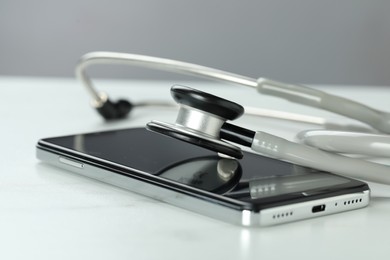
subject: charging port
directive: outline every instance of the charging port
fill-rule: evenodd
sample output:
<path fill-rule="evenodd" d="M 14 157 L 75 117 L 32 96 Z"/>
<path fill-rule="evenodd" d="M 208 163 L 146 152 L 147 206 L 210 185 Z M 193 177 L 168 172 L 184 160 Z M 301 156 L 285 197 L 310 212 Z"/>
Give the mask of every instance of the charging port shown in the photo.
<path fill-rule="evenodd" d="M 325 211 L 325 204 L 321 204 L 323 205 L 318 205 L 313 207 L 312 210 L 313 214 L 314 213 Z"/>

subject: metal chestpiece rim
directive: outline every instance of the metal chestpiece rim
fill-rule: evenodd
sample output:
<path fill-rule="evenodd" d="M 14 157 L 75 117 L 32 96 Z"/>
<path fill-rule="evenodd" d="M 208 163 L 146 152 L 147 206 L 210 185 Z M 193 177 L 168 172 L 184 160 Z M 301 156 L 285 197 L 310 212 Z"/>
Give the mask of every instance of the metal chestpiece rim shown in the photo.
<path fill-rule="evenodd" d="M 243 156 L 241 149 L 238 147 L 214 137 L 196 131 L 179 125 L 166 123 L 164 122 L 153 120 L 147 124 L 147 129 L 152 131 L 166 135 L 189 143 L 197 145 L 216 152 L 236 158 L 241 159 Z"/>
<path fill-rule="evenodd" d="M 240 148 L 224 141 L 220 140 L 220 131 L 226 120 L 232 120 L 242 115 L 244 111 L 243 107 L 235 103 L 201 91 L 182 86 L 172 86 L 171 93 L 174 99 L 181 105 L 176 120 L 175 124 L 171 124 L 158 121 L 153 121 L 147 124 L 147 128 L 153 131 L 161 133 L 175 138 L 190 143 L 230 156 L 237 158 L 242 158 L 243 156 Z"/>

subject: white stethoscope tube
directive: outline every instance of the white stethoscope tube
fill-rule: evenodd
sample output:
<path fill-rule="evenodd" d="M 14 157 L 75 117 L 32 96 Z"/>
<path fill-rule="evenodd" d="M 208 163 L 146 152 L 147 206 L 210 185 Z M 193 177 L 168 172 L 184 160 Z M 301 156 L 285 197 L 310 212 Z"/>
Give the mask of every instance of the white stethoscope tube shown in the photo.
<path fill-rule="evenodd" d="M 86 69 L 89 65 L 96 64 L 122 64 L 139 66 L 156 69 L 194 75 L 241 85 L 256 88 L 260 93 L 279 97 L 297 103 L 319 108 L 361 121 L 384 133 L 390 133 L 390 113 L 382 112 L 351 100 L 333 95 L 304 86 L 283 83 L 263 78 L 255 79 L 199 65 L 167 59 L 134 54 L 110 52 L 91 52 L 82 56 L 76 68 L 76 76 L 83 84 L 94 98 L 95 102 L 101 102 L 101 95 L 95 90 L 91 81 L 86 73 Z"/>
<path fill-rule="evenodd" d="M 324 151 L 309 146 L 298 144 L 270 134 L 262 132 L 256 132 L 251 148 L 253 150 L 262 154 L 275 158 L 289 161 L 301 165 L 335 173 L 346 175 L 350 177 L 357 178 L 390 185 L 390 166 L 383 165 L 359 159 L 352 158 L 345 156 Z M 344 140 L 342 143 L 346 143 Z"/>
<path fill-rule="evenodd" d="M 356 151 L 364 151 L 364 155 L 382 158 L 390 158 L 390 137 L 386 135 L 371 134 L 365 133 L 359 133 L 338 131 L 320 130 L 309 130 L 300 132 L 297 136 L 297 141 L 301 143 L 327 151 L 335 153 L 356 154 Z"/>
<path fill-rule="evenodd" d="M 106 97 L 95 90 L 86 70 L 88 66 L 96 64 L 118 64 L 133 65 L 168 71 L 194 75 L 255 88 L 261 93 L 286 99 L 293 102 L 323 109 L 332 112 L 363 122 L 383 133 L 390 134 L 390 113 L 380 111 L 354 101 L 322 92 L 305 86 L 288 84 L 262 78 L 256 80 L 251 78 L 185 62 L 133 54 L 110 52 L 92 52 L 83 56 L 76 67 L 76 76 L 81 81 L 93 98 L 95 103 L 104 102 Z M 390 167 L 323 151 L 370 155 L 382 157 L 389 157 L 390 136 L 384 135 L 377 135 L 353 133 L 304 131 L 306 132 L 298 134 L 299 141 L 307 145 L 294 143 L 272 135 L 261 132 L 256 133 L 252 149 L 266 155 L 310 167 L 326 170 L 372 181 L 390 184 Z M 316 123 L 322 123 L 320 119 L 315 119 Z M 138 105 L 142 106 L 150 103 L 146 102 Z M 306 145 L 314 146 L 320 149 L 313 148 Z M 283 114 L 277 116 L 283 118 Z M 309 122 L 314 120 L 310 117 Z M 256 114 L 255 110 L 251 113 Z"/>

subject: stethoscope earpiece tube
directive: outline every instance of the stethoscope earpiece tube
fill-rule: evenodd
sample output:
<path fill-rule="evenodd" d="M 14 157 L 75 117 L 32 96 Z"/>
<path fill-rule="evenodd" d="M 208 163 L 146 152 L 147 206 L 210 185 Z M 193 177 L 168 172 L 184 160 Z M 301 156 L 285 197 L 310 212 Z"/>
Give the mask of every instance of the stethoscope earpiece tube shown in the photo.
<path fill-rule="evenodd" d="M 357 151 L 364 151 L 364 155 L 382 158 L 390 158 L 390 137 L 387 135 L 383 135 L 367 133 L 323 130 L 307 130 L 301 132 L 296 136 L 297 142 L 326 151 L 334 153 L 353 154 L 357 154 Z"/>
<path fill-rule="evenodd" d="M 250 147 L 255 151 L 268 156 L 285 160 L 301 165 L 372 181 L 390 184 L 389 166 L 382 165 L 366 161 L 324 151 L 301 144 L 294 143 L 266 133 L 252 131 L 226 122 L 228 120 L 234 120 L 243 113 L 243 109 L 240 105 L 200 91 L 189 88 L 176 86 L 172 88 L 172 95 L 179 104 L 179 112 L 175 124 L 171 124 L 155 121 L 150 122 L 147 126 L 148 129 L 237 158 L 243 157 L 241 149 L 230 142 Z M 116 102 L 110 101 L 106 95 L 102 95 L 96 91 L 86 72 L 87 66 L 95 64 L 120 64 L 133 65 L 156 69 L 193 75 L 254 88 L 260 93 L 282 98 L 292 102 L 322 109 L 352 118 L 365 123 L 383 133 L 390 134 L 390 113 L 377 110 L 346 98 L 336 96 L 304 86 L 288 84 L 263 78 L 255 79 L 199 65 L 172 60 L 135 54 L 108 52 L 92 52 L 84 55 L 76 67 L 76 75 L 93 98 L 93 105 L 106 120 L 124 118 L 132 108 L 156 103 L 142 102 L 136 105 L 124 100 Z M 377 155 L 381 155 L 381 150 L 385 151 L 383 156 L 386 156 L 390 142 L 387 136 L 383 135 L 380 139 L 380 144 L 367 141 L 363 145 L 376 146 L 371 152 Z M 354 148 L 352 144 L 346 151 L 350 152 Z M 330 149 L 338 149 L 337 144 Z M 318 142 L 320 138 L 316 137 L 314 141 Z M 363 149 L 360 154 L 365 154 Z"/>
<path fill-rule="evenodd" d="M 363 122 L 384 133 L 390 134 L 390 113 L 377 110 L 349 99 L 329 94 L 319 90 L 300 85 L 287 84 L 263 78 L 259 78 L 257 89 L 259 93 L 279 97 L 288 100 L 292 102 L 322 109 L 354 119 Z"/>
<path fill-rule="evenodd" d="M 88 66 L 96 64 L 120 64 L 137 66 L 198 76 L 205 78 L 217 80 L 232 84 L 232 83 L 257 89 L 259 93 L 283 98 L 295 103 L 302 104 L 326 110 L 352 118 L 367 124 L 383 133 L 390 133 L 390 113 L 379 111 L 349 99 L 328 94 L 319 90 L 300 85 L 288 84 L 264 78 L 255 79 L 224 71 L 194 64 L 174 60 L 134 54 L 113 52 L 91 52 L 82 56 L 76 67 L 75 72 L 76 76 L 91 95 L 95 104 L 103 102 L 98 92 L 94 87 L 91 80 L 86 72 Z"/>
<path fill-rule="evenodd" d="M 349 157 L 324 151 L 308 146 L 292 142 L 282 138 L 266 133 L 260 131 L 255 134 L 253 143 L 251 147 L 254 151 L 267 156 L 292 162 L 304 166 L 330 172 L 337 173 L 351 177 L 390 185 L 390 167 L 388 166 Z"/>

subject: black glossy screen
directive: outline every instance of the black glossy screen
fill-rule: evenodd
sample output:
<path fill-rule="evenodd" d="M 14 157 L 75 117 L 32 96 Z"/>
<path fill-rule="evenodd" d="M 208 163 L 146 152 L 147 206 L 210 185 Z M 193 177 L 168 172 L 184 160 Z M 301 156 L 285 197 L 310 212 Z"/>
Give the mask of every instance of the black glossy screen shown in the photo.
<path fill-rule="evenodd" d="M 40 141 L 40 146 L 49 148 L 70 154 L 74 151 L 79 155 L 75 156 L 86 155 L 90 158 L 97 158 L 113 165 L 119 165 L 178 182 L 194 187 L 244 201 L 269 198 L 282 195 L 291 194 L 302 196 L 302 192 L 316 194 L 320 191 L 326 192 L 330 190 L 330 187 L 341 186 L 351 182 L 349 179 L 303 167 L 249 153 L 244 153 L 244 158 L 240 160 L 226 158 L 219 156 L 214 152 L 175 139 L 150 132 L 142 128 L 129 129 L 44 139 Z"/>

